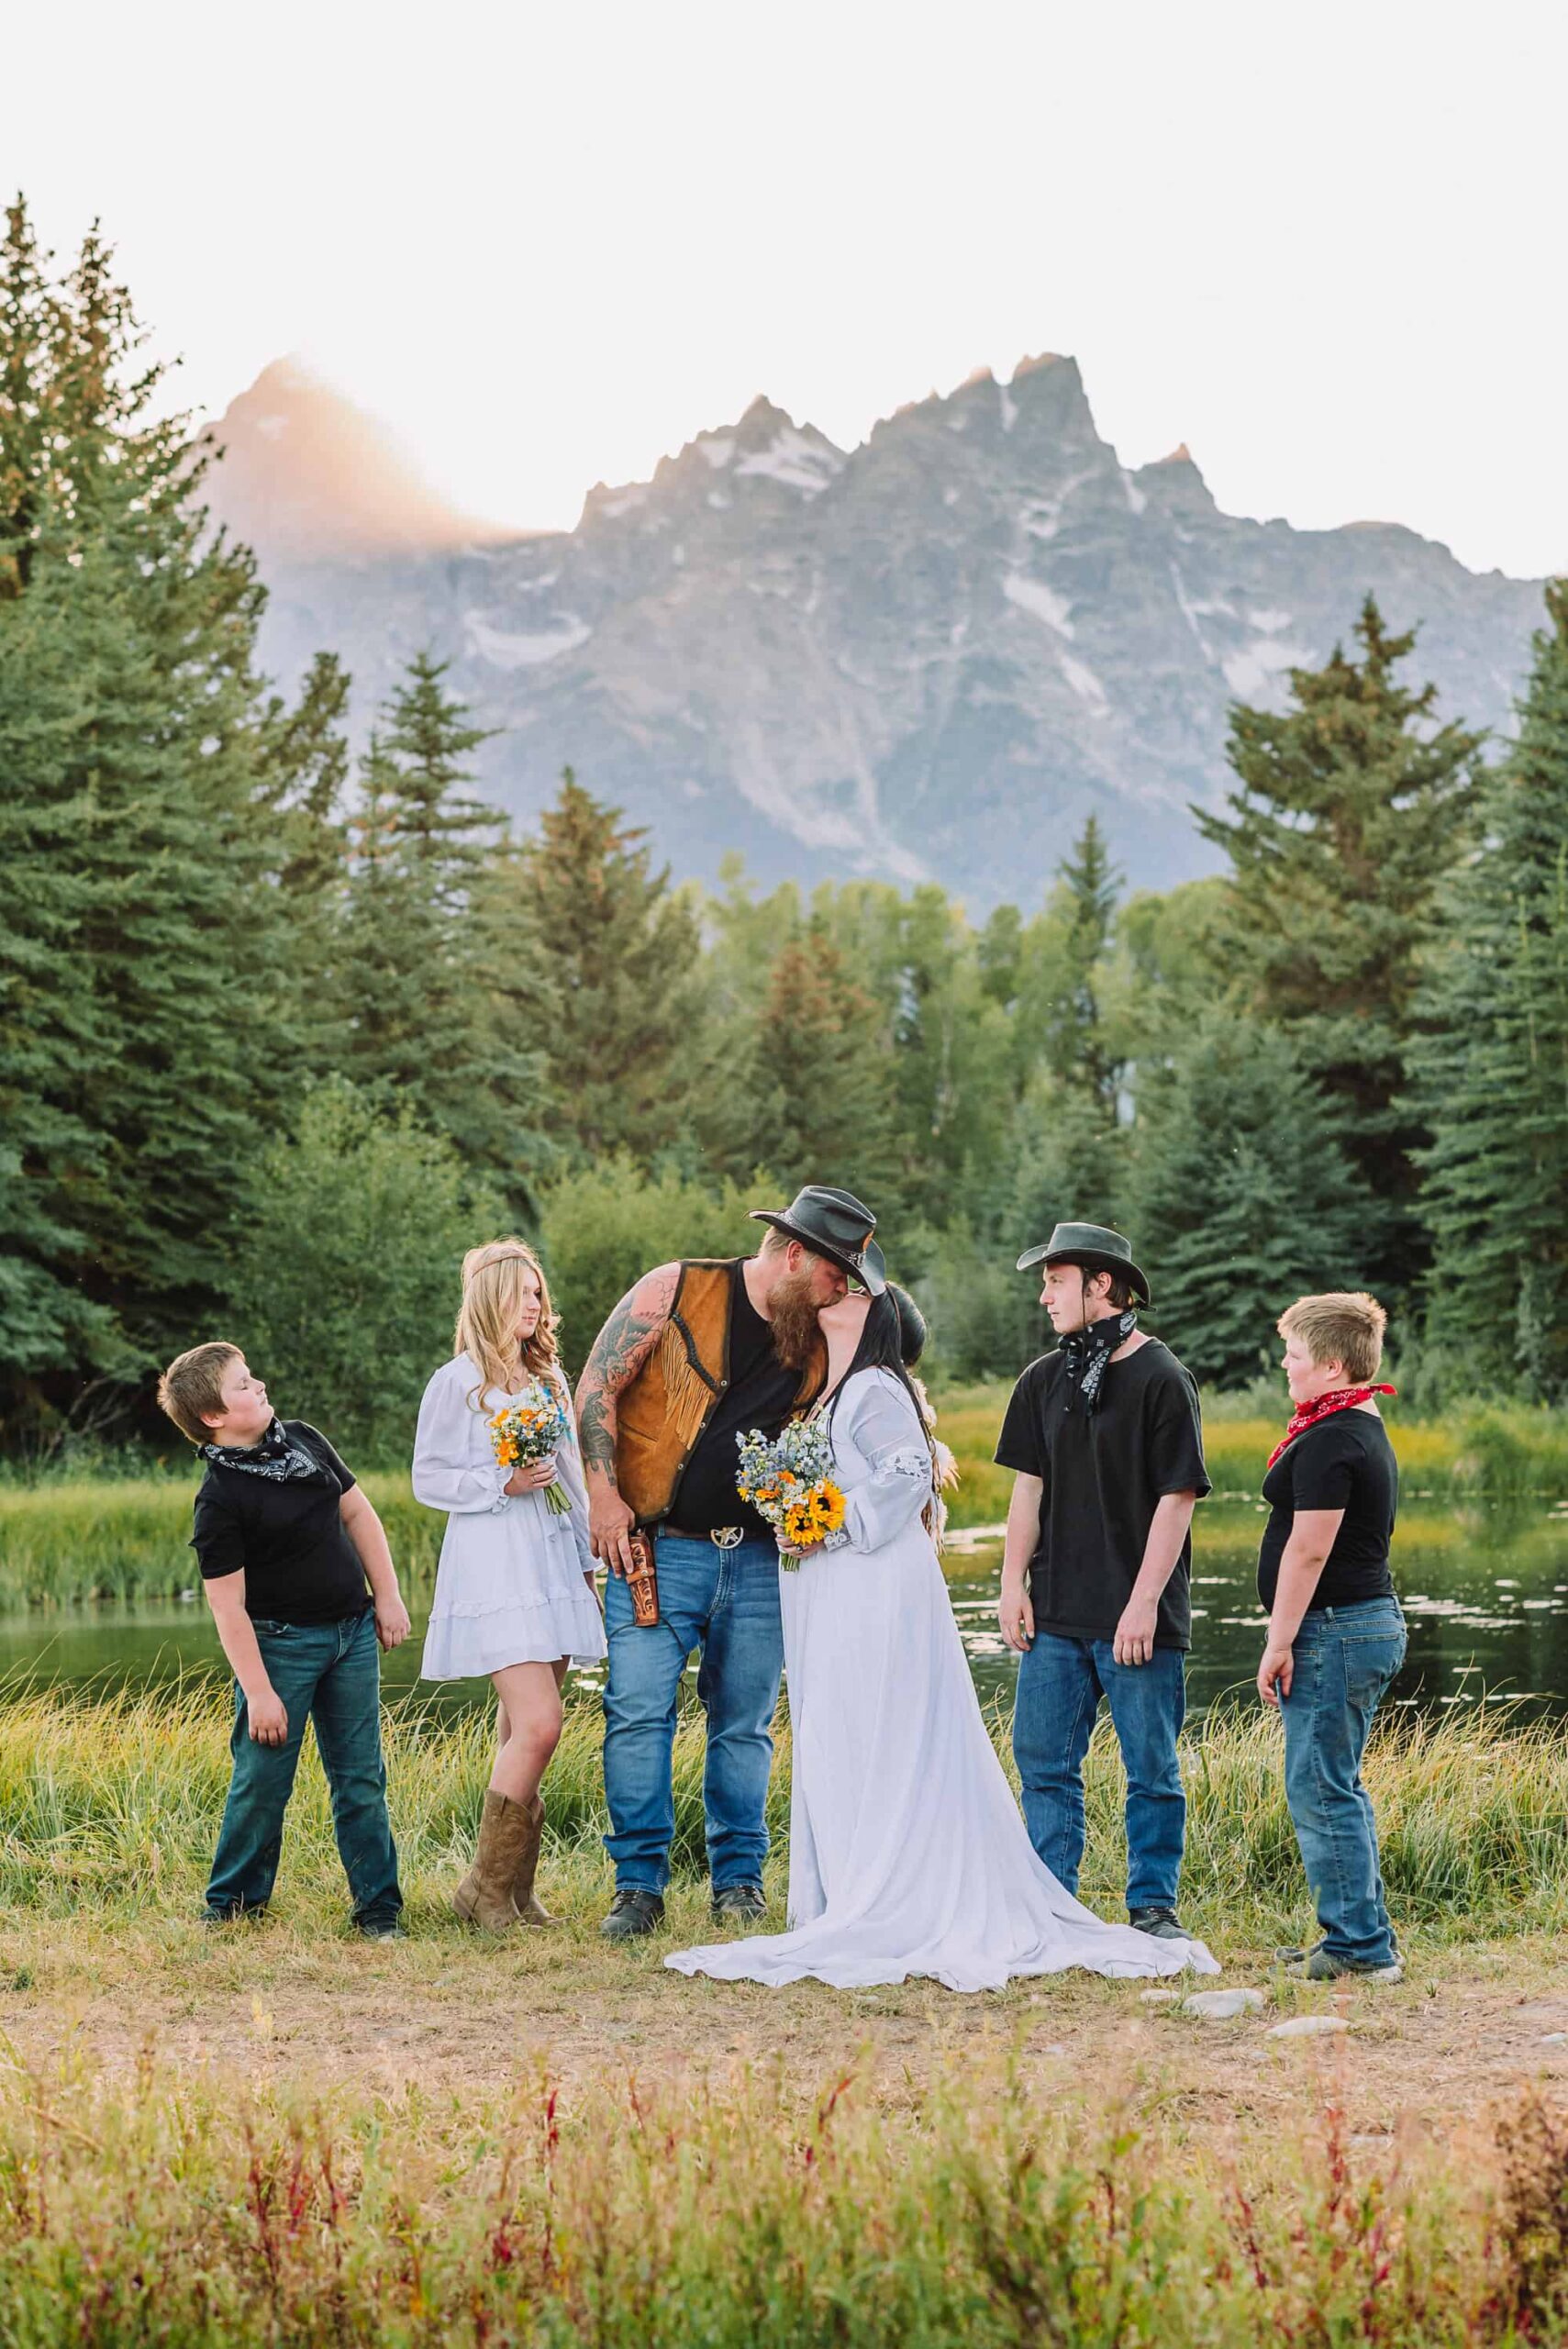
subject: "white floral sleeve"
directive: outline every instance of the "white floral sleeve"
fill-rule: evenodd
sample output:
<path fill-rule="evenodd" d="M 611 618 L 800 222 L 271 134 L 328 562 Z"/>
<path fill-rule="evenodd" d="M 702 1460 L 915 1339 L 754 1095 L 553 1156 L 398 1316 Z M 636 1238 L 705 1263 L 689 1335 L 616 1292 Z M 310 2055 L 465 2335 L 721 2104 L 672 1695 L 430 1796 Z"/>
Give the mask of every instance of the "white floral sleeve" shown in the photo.
<path fill-rule="evenodd" d="M 426 1507 L 458 1514 L 495 1513 L 510 1506 L 503 1489 L 511 1472 L 495 1462 L 484 1412 L 468 1401 L 478 1375 L 464 1359 L 439 1369 L 427 1386 L 418 1415 L 411 1477 L 416 1498 Z"/>
<path fill-rule="evenodd" d="M 871 1466 L 871 1475 L 846 1493 L 845 1525 L 824 1541 L 824 1550 L 852 1549 L 868 1552 L 880 1549 L 896 1538 L 925 1508 L 933 1495 L 932 1460 L 925 1431 L 911 1397 L 893 1377 L 870 1372 L 844 1392 L 833 1429 L 836 1445 L 850 1441 Z"/>

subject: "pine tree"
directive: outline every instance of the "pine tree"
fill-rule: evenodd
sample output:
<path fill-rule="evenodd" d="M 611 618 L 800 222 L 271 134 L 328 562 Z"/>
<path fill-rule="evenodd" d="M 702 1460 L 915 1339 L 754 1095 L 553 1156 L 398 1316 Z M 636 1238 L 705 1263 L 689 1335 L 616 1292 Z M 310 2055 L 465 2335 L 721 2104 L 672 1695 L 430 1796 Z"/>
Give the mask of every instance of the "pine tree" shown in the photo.
<path fill-rule="evenodd" d="M 858 982 L 818 923 L 776 954 L 756 1022 L 718 1103 L 731 1134 L 724 1157 L 731 1165 L 770 1170 L 787 1184 L 823 1183 L 851 1188 L 886 1220 L 898 1181 L 893 1055 L 884 1016 L 871 993 Z"/>
<path fill-rule="evenodd" d="M 1305 1068 L 1293 1041 L 1278 1028 L 1212 1015 L 1198 1021 L 1173 1063 L 1147 1076 L 1140 1093 L 1131 1207 L 1140 1261 L 1149 1266 L 1159 1325 L 1199 1379 L 1222 1386 L 1243 1385 L 1276 1360 L 1274 1326 L 1280 1313 L 1301 1294 L 1357 1286 L 1367 1277 L 1370 1199 L 1343 1146 L 1343 1114 Z"/>
<path fill-rule="evenodd" d="M 39 535 L 56 487 L 56 374 L 51 361 L 58 322 L 57 302 L 21 197 L 7 208 L 6 238 L 0 249 L 0 602 L 19 597 L 29 579 Z"/>
<path fill-rule="evenodd" d="M 551 1127 L 571 1157 L 595 1160 L 622 1148 L 643 1161 L 682 1132 L 684 1114 L 680 1071 L 696 1001 L 694 977 L 701 940 L 691 904 L 671 891 L 668 867 L 653 872 L 643 831 L 624 826 L 620 810 L 597 801 L 566 769 L 557 798 L 541 815 L 539 829 L 496 874 L 492 918 L 504 934 L 525 943 L 532 963 L 518 984 L 517 1016 L 545 1053 Z"/>
<path fill-rule="evenodd" d="M 1517 743 L 1483 785 L 1480 850 L 1457 871 L 1443 897 L 1444 926 L 1429 959 L 1423 1035 L 1414 1050 L 1417 1098 L 1431 1127 L 1423 1204 L 1434 1238 L 1428 1332 L 1454 1360 L 1453 1386 L 1496 1380 L 1557 1402 L 1568 1397 L 1568 579 L 1546 585 L 1547 628 L 1538 632 Z"/>
<path fill-rule="evenodd" d="M 26 374 L 34 415 L 5 414 L 8 564 L 0 608 L 0 773 L 6 779 L 0 1083 L 7 1097 L 9 1236 L 34 1301 L 54 1299 L 0 1363 L 13 1410 L 31 1394 L 69 1401 L 83 1369 L 146 1358 L 188 1330 L 222 1290 L 221 1226 L 244 1179 L 256 1122 L 270 1115 L 274 1054 L 262 974 L 272 967 L 264 833 L 256 815 L 258 682 L 250 662 L 261 597 L 249 556 L 210 535 L 197 503 L 204 462 L 184 418 L 150 416 L 161 372 L 136 358 L 141 332 L 95 230 L 63 284 L 28 307 L 26 223 L 14 216 L 7 251 L 28 351 L 0 352 L 0 373 L 12 387 Z"/>
<path fill-rule="evenodd" d="M 351 876 L 340 943 L 339 1007 L 345 1028 L 341 1070 L 370 1096 L 454 1141 L 465 1164 L 499 1178 L 517 1209 L 526 1206 L 546 1152 L 539 1136 L 540 1038 L 523 1007 L 537 996 L 531 947 L 506 913 L 495 868 L 509 857 L 500 815 L 467 793 L 466 757 L 490 736 L 444 688 L 445 667 L 420 654 L 384 707 L 360 764 L 358 806 L 350 825 Z"/>
<path fill-rule="evenodd" d="M 1356 625 L 1360 661 L 1337 647 L 1322 670 L 1290 672 L 1293 704 L 1283 715 L 1235 706 L 1228 753 L 1241 785 L 1228 797 L 1229 815 L 1194 810 L 1202 833 L 1230 857 L 1229 941 L 1254 1012 L 1288 1029 L 1306 1064 L 1347 1113 L 1346 1143 L 1377 1198 L 1381 1224 L 1372 1266 L 1379 1280 L 1407 1286 L 1421 1257 L 1414 1153 L 1425 1137 L 1406 1103 L 1406 1060 L 1422 947 L 1441 878 L 1463 849 L 1474 793 L 1479 737 L 1454 724 L 1435 726 L 1436 686 L 1408 689 L 1395 675 L 1414 647 L 1414 634 L 1390 635 L 1371 596 Z"/>
<path fill-rule="evenodd" d="M 337 654 L 317 653 L 292 707 L 275 695 L 266 704 L 258 726 L 256 807 L 270 838 L 269 881 L 275 892 L 279 924 L 279 962 L 274 976 L 281 1024 L 290 1030 L 296 1082 L 317 1078 L 340 1065 L 348 1048 L 341 1001 L 349 873 L 348 790 L 350 761 L 345 726 L 350 681 Z"/>
<path fill-rule="evenodd" d="M 1111 947 L 1122 874 L 1113 865 L 1096 817 L 1090 814 L 1070 856 L 1059 863 L 1059 905 L 1065 917 L 1068 989 L 1054 1008 L 1047 1053 L 1052 1074 L 1068 1087 L 1085 1090 L 1101 1112 L 1114 1119 L 1121 1066 L 1106 1031 L 1101 1007 L 1103 968 Z"/>

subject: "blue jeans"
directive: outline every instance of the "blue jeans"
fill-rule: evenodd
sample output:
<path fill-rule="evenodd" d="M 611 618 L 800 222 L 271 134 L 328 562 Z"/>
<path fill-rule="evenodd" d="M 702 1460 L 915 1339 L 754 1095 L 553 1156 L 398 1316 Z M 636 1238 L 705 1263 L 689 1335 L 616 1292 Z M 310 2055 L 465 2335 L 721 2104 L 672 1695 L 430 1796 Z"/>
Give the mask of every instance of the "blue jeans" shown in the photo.
<path fill-rule="evenodd" d="M 1359 1771 L 1375 1707 L 1403 1663 L 1407 1641 L 1398 1601 L 1387 1598 L 1311 1611 L 1304 1618 L 1293 1647 L 1293 1683 L 1283 1703 L 1287 1801 L 1328 1954 L 1358 1968 L 1394 1964 L 1398 1954 L 1384 1896 L 1374 1816 Z"/>
<path fill-rule="evenodd" d="M 352 1619 L 307 1627 L 254 1619 L 253 1627 L 270 1683 L 286 1709 L 289 1733 L 282 1746 L 261 1745 L 250 1736 L 247 1700 L 238 1686 L 231 1744 L 233 1773 L 206 1894 L 207 1908 L 221 1915 L 265 1908 L 272 1891 L 281 1853 L 284 1814 L 298 1765 L 307 1718 L 315 1721 L 317 1746 L 329 1787 L 336 1842 L 350 1885 L 356 1924 L 373 1926 L 395 1921 L 403 1906 L 388 1813 L 381 1738 L 379 1651 L 372 1609 Z"/>
<path fill-rule="evenodd" d="M 1078 1638 L 1038 1631 L 1019 1662 L 1012 1746 L 1020 1775 L 1024 1817 L 1034 1850 L 1066 1889 L 1076 1895 L 1085 1834 L 1083 1767 L 1101 1696 L 1106 1697 L 1127 1771 L 1126 1825 L 1129 1862 L 1128 1909 L 1175 1908 L 1184 1839 L 1185 1804 L 1176 1740 L 1184 1718 L 1184 1657 L 1177 1649 L 1157 1649 L 1146 1665 L 1118 1665 L 1111 1640 Z"/>
<path fill-rule="evenodd" d="M 761 1883 L 769 1843 L 764 1808 L 773 1759 L 772 1724 L 783 1674 L 783 1644 L 777 1552 L 774 1542 L 751 1540 L 726 1552 L 708 1542 L 664 1536 L 657 1543 L 656 1564 L 661 1616 L 657 1626 L 639 1628 L 626 1583 L 611 1575 L 605 1593 L 608 1665 L 605 1699 L 605 1781 L 612 1830 L 604 1842 L 615 1864 L 617 1886 L 662 1892 L 669 1880 L 669 1851 L 673 1832 L 673 1752 L 681 1678 L 694 1646 L 702 1649 L 697 1691 L 708 1726 L 703 1798 L 712 1887 Z"/>

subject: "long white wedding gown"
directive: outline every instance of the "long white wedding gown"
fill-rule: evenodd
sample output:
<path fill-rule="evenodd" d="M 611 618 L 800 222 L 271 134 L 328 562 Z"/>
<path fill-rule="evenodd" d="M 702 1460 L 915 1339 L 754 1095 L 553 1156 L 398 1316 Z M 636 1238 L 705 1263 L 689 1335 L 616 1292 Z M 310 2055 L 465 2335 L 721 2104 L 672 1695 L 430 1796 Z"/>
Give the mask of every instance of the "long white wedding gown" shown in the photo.
<path fill-rule="evenodd" d="M 859 1372 L 840 1391 L 831 1419 L 836 1476 L 847 1497 L 844 1534 L 780 1578 L 793 1738 L 788 1932 L 675 1952 L 665 1964 L 684 1973 L 777 1985 L 809 1976 L 846 1989 L 929 1976 L 961 1992 L 1077 1967 L 1117 1977 L 1219 1971 L 1201 1941 L 1165 1941 L 1101 1920 L 1068 1893 L 1038 1858 L 981 1715 L 939 1559 L 920 1515 L 931 1495 L 930 1454 L 910 1395 L 887 1371 Z"/>

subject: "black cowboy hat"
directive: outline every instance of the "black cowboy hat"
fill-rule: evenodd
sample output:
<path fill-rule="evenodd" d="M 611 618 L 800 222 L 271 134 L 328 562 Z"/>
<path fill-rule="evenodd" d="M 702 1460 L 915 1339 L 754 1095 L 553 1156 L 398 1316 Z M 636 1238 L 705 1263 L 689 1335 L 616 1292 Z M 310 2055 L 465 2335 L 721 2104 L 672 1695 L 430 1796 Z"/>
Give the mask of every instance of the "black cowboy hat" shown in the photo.
<path fill-rule="evenodd" d="M 763 1221 L 835 1264 L 862 1284 L 872 1296 L 880 1296 L 886 1287 L 880 1251 L 869 1248 L 877 1220 L 872 1211 L 847 1191 L 828 1186 L 809 1186 L 803 1187 L 786 1210 L 751 1210 L 751 1219 Z"/>
<path fill-rule="evenodd" d="M 1151 1301 L 1148 1278 L 1133 1261 L 1129 1241 L 1109 1228 L 1081 1222 L 1058 1223 L 1047 1242 L 1028 1251 L 1017 1260 L 1019 1272 L 1039 1264 L 1073 1264 L 1090 1271 L 1106 1271 L 1119 1275 L 1145 1307 Z"/>

